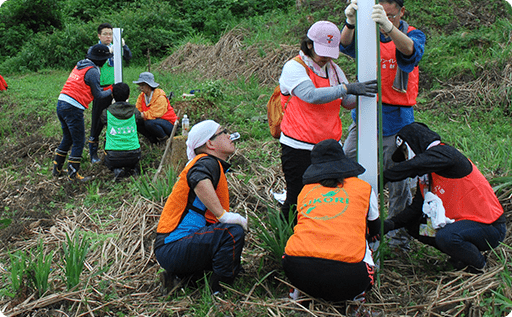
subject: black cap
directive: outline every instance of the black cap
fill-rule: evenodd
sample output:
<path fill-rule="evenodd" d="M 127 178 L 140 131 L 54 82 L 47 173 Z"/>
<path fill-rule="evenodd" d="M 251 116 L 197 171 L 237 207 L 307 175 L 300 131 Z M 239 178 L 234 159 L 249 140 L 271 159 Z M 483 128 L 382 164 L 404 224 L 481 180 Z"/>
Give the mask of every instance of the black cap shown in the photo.
<path fill-rule="evenodd" d="M 110 52 L 110 51 L 109 47 L 103 44 L 98 44 L 91 46 L 88 50 L 86 57 L 87 58 L 91 60 L 100 60 L 98 61 L 106 60 L 114 55 Z"/>
<path fill-rule="evenodd" d="M 306 184 L 317 183 L 325 179 L 343 179 L 356 176 L 364 173 L 365 169 L 358 163 L 346 157 L 340 144 L 335 139 L 327 139 L 315 145 L 311 153 L 311 164 L 307 169 L 303 175 L 303 183 Z"/>

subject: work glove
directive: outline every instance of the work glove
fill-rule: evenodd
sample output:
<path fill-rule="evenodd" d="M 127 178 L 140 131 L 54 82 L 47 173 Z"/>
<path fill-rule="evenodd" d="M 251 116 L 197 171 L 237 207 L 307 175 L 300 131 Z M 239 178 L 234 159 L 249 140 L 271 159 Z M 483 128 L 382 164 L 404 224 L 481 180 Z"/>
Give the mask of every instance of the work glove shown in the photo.
<path fill-rule="evenodd" d="M 347 94 L 365 96 L 370 97 L 374 97 L 378 90 L 377 84 L 377 80 L 369 80 L 371 81 L 361 82 L 357 82 L 348 84 L 344 84 L 346 88 L 347 92 Z"/>
<path fill-rule="evenodd" d="M 356 11 L 358 10 L 357 1 L 358 0 L 351 0 L 349 5 L 346 7 L 345 11 L 346 19 L 347 17 L 346 22 L 351 25 L 355 25 L 356 23 Z"/>
<path fill-rule="evenodd" d="M 125 42 L 124 38 L 122 38 L 122 47 L 124 47 L 126 45 Z"/>
<path fill-rule="evenodd" d="M 228 212 L 224 211 L 224 212 L 221 217 L 217 218 L 221 223 L 238 224 L 242 226 L 245 232 L 246 230 L 247 232 L 247 219 L 243 217 L 239 214 L 238 213 Z"/>
<path fill-rule="evenodd" d="M 382 5 L 378 4 L 377 4 L 373 6 L 373 10 L 371 16 L 372 20 L 377 23 L 378 23 L 381 30 L 385 33 L 390 33 L 392 30 L 394 25 L 393 24 L 388 18 L 386 13 Z"/>

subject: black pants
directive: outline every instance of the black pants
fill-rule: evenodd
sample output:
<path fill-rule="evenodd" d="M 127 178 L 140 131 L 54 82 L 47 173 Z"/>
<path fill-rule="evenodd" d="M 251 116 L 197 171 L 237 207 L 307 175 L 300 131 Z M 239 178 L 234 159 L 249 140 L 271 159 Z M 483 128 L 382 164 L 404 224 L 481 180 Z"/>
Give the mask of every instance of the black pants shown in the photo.
<path fill-rule="evenodd" d="M 282 150 L 281 160 L 282 162 L 282 169 L 285 177 L 287 194 L 286 199 L 282 207 L 282 213 L 286 220 L 288 216 L 291 206 L 294 213 L 296 209 L 297 199 L 303 187 L 303 182 L 302 178 L 305 171 L 311 164 L 311 151 L 307 150 L 301 150 L 292 148 L 286 145 L 281 144 Z"/>
<path fill-rule="evenodd" d="M 117 168 L 136 169 L 138 168 L 141 157 L 141 150 L 140 148 L 136 150 L 125 151 L 107 150 L 105 152 L 104 163 L 111 171 Z"/>
<path fill-rule="evenodd" d="M 374 283 L 373 276 L 374 275 L 373 268 L 363 261 L 356 263 L 348 263 L 325 259 L 310 257 L 292 256 L 284 255 L 282 262 L 285 273 L 288 278 L 295 287 L 311 296 L 324 299 L 330 301 L 337 301 L 352 300 L 358 295 L 365 291 L 369 291 Z"/>
<path fill-rule="evenodd" d="M 99 142 L 99 137 L 104 126 L 101 120 L 101 115 L 104 109 L 105 109 L 111 104 L 113 99 L 111 95 L 104 98 L 98 99 L 94 98 L 92 106 L 91 123 L 91 127 L 89 141 L 95 142 Z"/>

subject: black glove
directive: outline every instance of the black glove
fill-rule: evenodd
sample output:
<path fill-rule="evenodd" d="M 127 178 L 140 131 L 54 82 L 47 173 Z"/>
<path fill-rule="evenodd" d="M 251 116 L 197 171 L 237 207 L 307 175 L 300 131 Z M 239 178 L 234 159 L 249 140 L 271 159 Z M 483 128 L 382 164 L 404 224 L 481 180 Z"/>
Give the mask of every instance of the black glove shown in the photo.
<path fill-rule="evenodd" d="M 347 94 L 356 95 L 358 95 L 370 97 L 374 97 L 378 90 L 377 84 L 377 80 L 370 80 L 370 81 L 345 84 L 347 90 Z"/>
<path fill-rule="evenodd" d="M 384 234 L 386 234 L 390 231 L 394 230 L 395 225 L 393 221 L 389 219 L 385 219 L 387 220 L 384 220 L 384 226 L 383 224 L 384 230 L 383 228 Z"/>

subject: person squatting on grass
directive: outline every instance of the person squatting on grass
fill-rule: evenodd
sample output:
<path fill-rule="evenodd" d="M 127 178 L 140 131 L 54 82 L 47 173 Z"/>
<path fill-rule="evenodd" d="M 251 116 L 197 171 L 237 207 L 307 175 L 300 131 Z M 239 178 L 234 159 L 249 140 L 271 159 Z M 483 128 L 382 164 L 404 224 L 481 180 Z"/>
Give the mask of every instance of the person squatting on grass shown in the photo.
<path fill-rule="evenodd" d="M 156 257 L 161 267 L 166 270 L 160 276 L 164 288 L 169 288 L 175 276 L 180 278 L 202 273 L 206 270 L 213 270 L 210 279 L 210 287 L 214 293 L 222 291 L 219 281 L 231 284 L 241 269 L 240 259 L 247 227 L 247 220 L 237 213 L 229 212 L 229 193 L 227 180 L 225 174 L 231 165 L 225 161 L 235 152 L 235 146 L 229 134 L 216 121 L 206 120 L 195 125 L 191 128 L 186 142 L 189 161 L 179 176 L 167 200 L 159 220 L 154 248 Z"/>
<path fill-rule="evenodd" d="M 88 108 L 90 102 L 94 99 L 109 98 L 112 92 L 111 89 L 103 90 L 100 86 L 100 68 L 112 55 L 108 47 L 102 44 L 96 44 L 88 49 L 86 59 L 79 61 L 69 76 L 59 96 L 57 104 L 57 113 L 63 132 L 63 137 L 61 142 L 56 151 L 53 163 L 53 176 L 62 176 L 63 172 L 63 166 L 70 148 L 71 152 L 68 162 L 67 176 L 71 180 L 88 181 L 90 177 L 83 177 L 78 173 L 85 141 L 84 110 Z"/>
<path fill-rule="evenodd" d="M 356 100 L 355 95 L 374 96 L 377 91 L 377 80 L 360 83 L 349 83 L 343 71 L 331 60 L 339 57 L 339 49 L 340 31 L 336 25 L 327 21 L 319 21 L 311 26 L 302 42 L 299 56 L 289 61 L 284 65 L 279 81 L 281 92 L 281 101 L 283 105 L 288 102 L 281 125 L 281 135 L 279 140 L 282 148 L 281 161 L 286 183 L 287 196 L 282 208 L 282 214 L 287 221 L 290 208 L 295 209 L 298 195 L 303 187 L 302 176 L 311 163 L 311 151 L 314 145 L 323 140 L 330 139 L 341 140 L 342 132 L 342 125 L 339 115 L 341 106 L 349 110 L 356 106 Z"/>
<path fill-rule="evenodd" d="M 455 148 L 442 142 L 440 136 L 422 123 L 411 123 L 400 130 L 396 136 L 397 148 L 392 157 L 394 161 L 399 163 L 384 171 L 384 182 L 400 181 L 408 177 L 419 177 L 417 191 L 412 203 L 403 210 L 384 222 L 384 232 L 399 228 L 405 227 L 408 233 L 421 242 L 435 247 L 451 257 L 450 261 L 457 270 L 467 267 L 470 272 L 480 272 L 486 266 L 486 257 L 480 252 L 496 247 L 504 240 L 506 232 L 506 220 L 503 209 L 489 183 L 473 163 Z M 427 218 L 424 213 L 430 209 L 429 202 L 437 199 L 432 194 L 441 199 L 436 202 L 444 207 L 444 218 L 441 209 L 437 210 L 437 217 Z M 432 229 L 438 226 L 436 223 L 440 224 L 438 230 Z"/>
<path fill-rule="evenodd" d="M 89 143 L 89 149 L 90 159 L 92 163 L 98 163 L 100 160 L 97 154 L 99 143 L 99 137 L 104 125 L 100 118 L 103 111 L 105 109 L 112 103 L 112 96 L 109 97 L 93 101 L 91 119 L 91 123 L 90 136 L 88 141 Z M 101 68 L 100 83 L 101 87 L 105 90 L 112 86 L 115 82 L 114 67 L 114 59 L 112 55 Z M 98 26 L 97 31 L 99 40 L 98 44 L 103 44 L 109 47 L 109 48 L 113 54 L 113 26 L 108 23 L 103 23 Z M 122 46 L 123 50 L 122 55 L 124 60 L 129 61 L 132 57 L 132 53 L 122 38 Z"/>
<path fill-rule="evenodd" d="M 140 113 L 135 106 L 127 102 L 130 94 L 130 87 L 125 83 L 117 83 L 112 86 L 112 92 L 113 98 L 116 102 L 103 111 L 101 118 L 103 124 L 107 126 L 106 133 L 106 137 L 104 163 L 110 170 L 114 172 L 114 180 L 116 181 L 126 175 L 137 175 L 139 168 L 139 162 L 141 158 L 141 151 L 137 131 L 136 122 L 136 118 L 140 118 Z"/>
<path fill-rule="evenodd" d="M 333 301 L 360 299 L 364 298 L 364 293 L 373 286 L 374 265 L 371 252 L 366 239 L 367 229 L 372 237 L 379 233 L 380 223 L 377 199 L 371 185 L 356 177 L 366 171 L 362 166 L 346 157 L 339 142 L 333 139 L 327 139 L 316 144 L 311 153 L 311 164 L 303 174 L 304 186 L 298 197 L 297 206 L 297 224 L 294 228 L 294 232 L 287 242 L 282 262 L 285 273 L 295 287 L 311 296 Z"/>
<path fill-rule="evenodd" d="M 136 106 L 142 115 L 142 119 L 137 121 L 137 125 L 138 131 L 148 139 L 152 143 L 162 142 L 168 139 L 176 122 L 177 117 L 165 93 L 162 89 L 158 88 L 159 84 L 155 82 L 153 73 L 148 72 L 144 72 L 139 75 L 139 79 L 132 82 L 138 85 L 141 92 L 136 102 Z"/>
<path fill-rule="evenodd" d="M 395 135 L 401 128 L 414 121 L 413 107 L 416 103 L 419 84 L 419 70 L 418 65 L 424 53 L 425 37 L 424 33 L 416 29 L 401 19 L 405 13 L 404 0 L 380 0 L 373 8 L 371 16 L 380 28 L 381 87 L 382 91 L 382 125 L 384 160 L 384 165 L 386 169 L 393 165 L 391 157 L 396 148 L 395 143 Z M 389 198 L 388 216 L 392 216 L 405 208 L 413 200 L 409 180 L 405 179 L 401 181 L 388 184 Z M 355 58 L 355 31 L 357 0 L 352 0 L 345 10 L 347 20 L 341 32 L 340 52 Z M 356 159 L 357 138 L 356 111 L 352 110 L 353 121 L 348 130 L 348 135 L 344 144 L 344 151 L 349 158 Z M 410 237 L 403 230 L 388 233 L 390 245 L 408 250 Z"/>

